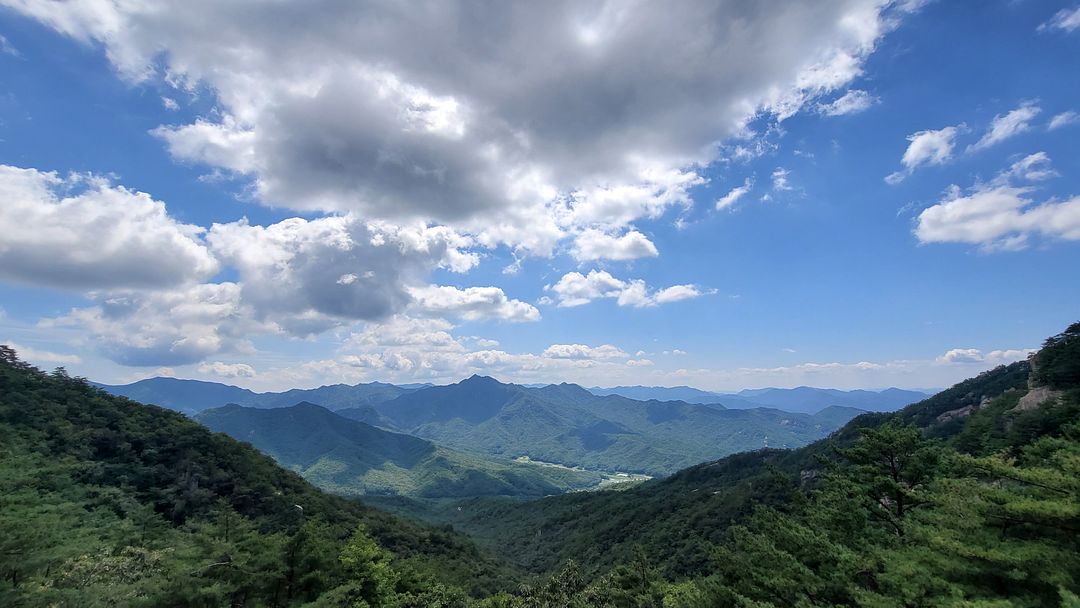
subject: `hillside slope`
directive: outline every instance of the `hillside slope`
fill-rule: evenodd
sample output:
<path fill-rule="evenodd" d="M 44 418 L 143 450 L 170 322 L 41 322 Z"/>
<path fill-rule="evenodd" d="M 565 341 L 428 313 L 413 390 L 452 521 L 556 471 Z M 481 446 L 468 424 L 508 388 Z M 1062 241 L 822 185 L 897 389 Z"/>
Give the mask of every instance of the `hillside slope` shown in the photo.
<path fill-rule="evenodd" d="M 363 422 L 344 418 L 318 405 L 301 403 L 290 407 L 259 409 L 233 405 L 203 411 L 195 419 L 209 428 L 247 442 L 322 489 L 344 495 L 403 495 L 426 498 L 456 498 L 478 496 L 506 496 L 539 497 L 597 485 L 602 477 L 596 473 L 494 460 L 439 447 L 426 440 L 377 428 Z"/>
<path fill-rule="evenodd" d="M 686 468 L 667 478 L 648 482 L 625 491 L 567 495 L 526 503 L 478 499 L 459 503 L 446 511 L 414 510 L 415 515 L 454 525 L 529 570 L 547 573 L 571 557 L 595 572 L 632 559 L 632 547 L 645 546 L 667 576 L 678 577 L 704 574 L 711 568 L 712 546 L 725 540 L 730 523 L 746 519 L 757 505 L 785 505 L 798 490 L 794 482 L 813 481 L 822 463 L 839 446 L 850 445 L 859 435 L 860 429 L 877 427 L 889 421 L 914 424 L 930 436 L 960 442 L 964 428 L 981 424 L 1028 389 L 1029 364 L 1025 361 L 991 370 L 893 414 L 869 413 L 855 418 L 829 438 L 795 450 L 766 449 L 738 454 Z M 1014 412 L 1007 417 L 1009 429 L 1024 429 L 1036 424 L 1031 419 L 1043 420 L 1040 433 L 1063 424 L 1056 418 L 1047 423 L 1043 409 L 1028 413 Z M 983 411 L 973 410 L 978 415 L 950 418 L 946 413 L 976 407 L 984 403 Z M 987 408 L 996 396 L 1004 399 Z M 995 428 L 1007 425 L 1002 419 Z"/>
<path fill-rule="evenodd" d="M 116 397 L 62 373 L 46 374 L 19 361 L 13 350 L 0 346 L 0 531 L 0 604 L 8 606 L 209 605 L 300 605 L 348 582 L 351 571 L 336 558 L 350 542 L 364 544 L 369 535 L 391 554 L 399 592 L 409 592 L 441 582 L 459 584 L 480 595 L 504 586 L 507 570 L 483 556 L 467 539 L 451 532 L 424 527 L 322 492 L 247 445 L 210 431 L 178 413 Z M 384 551 L 371 543 L 373 557 Z"/>
<path fill-rule="evenodd" d="M 378 413 L 399 430 L 454 448 L 505 457 L 527 456 L 535 460 L 599 470 L 664 475 L 694 463 L 764 446 L 795 447 L 825 436 L 843 423 L 843 410 L 836 410 L 821 418 L 771 409 L 731 410 L 676 401 L 638 401 L 615 395 L 599 397 L 576 385 L 564 384 L 533 388 L 501 383 L 491 378 L 475 376 L 456 384 L 423 389 L 374 406 Z M 857 410 L 845 411 L 853 417 Z"/>

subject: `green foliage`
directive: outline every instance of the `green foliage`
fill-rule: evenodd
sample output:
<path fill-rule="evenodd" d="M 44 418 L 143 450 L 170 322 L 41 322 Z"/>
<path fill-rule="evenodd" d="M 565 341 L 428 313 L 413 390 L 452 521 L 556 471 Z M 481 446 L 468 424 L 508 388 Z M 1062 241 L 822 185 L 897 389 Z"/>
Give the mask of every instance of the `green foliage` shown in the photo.
<path fill-rule="evenodd" d="M 42 374 L 0 349 L 0 531 L 0 604 L 16 606 L 357 606 L 375 608 L 733 607 L 752 608 L 851 606 L 1076 607 L 1080 593 L 1080 389 L 1065 389 L 1058 378 L 1058 398 L 1022 411 L 1016 407 L 1028 383 L 1028 363 L 1000 367 L 895 414 L 859 416 L 829 439 L 798 450 L 765 450 L 723 458 L 622 492 L 569 495 L 531 502 L 474 498 L 427 515 L 475 531 L 478 539 L 537 573 L 552 572 L 507 592 L 497 567 L 447 529 L 424 528 L 318 492 L 248 447 L 207 431 L 175 414 L 109 397 L 62 373 Z M 1035 369 L 1068 370 L 1071 362 L 1035 356 Z M 1069 340 L 1051 340 L 1047 349 L 1071 348 Z"/>
<path fill-rule="evenodd" d="M 12 350 L 0 347 L 0 532 L 0 605 L 23 606 L 218 606 L 290 606 L 309 602 L 351 582 L 356 572 L 336 558 L 361 523 L 379 548 L 381 571 L 393 570 L 389 600 L 412 593 L 419 579 L 448 588 L 459 585 L 476 594 L 489 594 L 507 586 L 507 571 L 452 531 L 426 528 L 319 491 L 258 452 L 223 435 L 215 434 L 176 413 L 114 397 L 60 371 L 47 375 L 19 361 Z"/>
<path fill-rule="evenodd" d="M 728 410 L 676 401 L 637 401 L 615 395 L 597 396 L 576 385 L 565 384 L 534 388 L 501 383 L 491 378 L 475 376 L 457 384 L 424 389 L 374 406 L 396 429 L 456 449 L 512 458 L 524 455 L 536 460 L 602 471 L 668 475 L 693 464 L 734 453 L 766 447 L 798 447 L 825 436 L 859 412 L 851 408 L 835 408 L 818 416 L 790 413 L 772 409 Z"/>
<path fill-rule="evenodd" d="M 404 495 L 434 499 L 479 496 L 519 496 L 535 498 L 598 485 L 602 477 L 598 473 L 507 461 L 438 447 L 423 439 L 381 429 L 359 421 L 348 419 L 317 405 L 303 402 L 288 408 L 260 409 L 233 405 L 204 411 L 195 418 L 211 429 L 247 442 L 321 488 L 340 495 Z"/>
<path fill-rule="evenodd" d="M 1056 389 L 1069 389 L 1080 388 L 1080 321 L 1071 325 L 1063 332 L 1047 339 L 1042 348 L 1033 358 L 1032 380 L 1037 384 L 1049 386 Z"/>

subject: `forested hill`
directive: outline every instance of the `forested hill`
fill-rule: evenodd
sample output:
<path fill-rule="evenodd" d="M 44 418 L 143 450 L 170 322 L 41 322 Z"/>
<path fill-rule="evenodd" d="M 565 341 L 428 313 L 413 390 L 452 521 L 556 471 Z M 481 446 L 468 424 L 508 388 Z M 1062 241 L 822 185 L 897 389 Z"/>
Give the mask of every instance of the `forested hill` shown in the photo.
<path fill-rule="evenodd" d="M 536 571 L 550 571 L 573 559 L 587 579 L 622 563 L 601 583 L 580 587 L 584 595 L 625 576 L 641 584 L 640 598 L 689 606 L 1074 606 L 1080 586 L 1080 367 L 1080 324 L 1074 324 L 1031 359 L 994 369 L 893 414 L 868 414 L 858 417 L 829 439 L 797 450 L 765 450 L 726 457 L 620 493 L 560 496 L 525 504 L 477 500 L 457 505 L 445 519 L 500 548 L 504 556 Z"/>
<path fill-rule="evenodd" d="M 419 607 L 430 594 L 454 594 L 444 585 L 459 586 L 478 594 L 491 593 L 507 583 L 504 570 L 483 556 L 467 539 L 451 532 L 420 526 L 320 491 L 249 446 L 211 431 L 175 412 L 110 395 L 60 371 L 48 375 L 18 360 L 13 350 L 0 346 L 0 604 L 4 606 L 95 606 L 118 605 L 223 606 L 227 605 L 290 606 L 328 597 L 338 598 L 336 605 L 352 605 L 364 598 L 413 598 Z"/>
<path fill-rule="evenodd" d="M 797 447 L 826 436 L 862 410 L 835 407 L 821 416 L 791 413 L 769 408 L 734 410 L 677 401 L 639 401 L 616 395 L 598 396 L 573 383 L 532 388 L 500 382 L 490 377 L 474 376 L 455 384 L 425 388 L 373 406 L 392 429 L 434 441 L 439 445 L 501 457 L 528 456 L 532 459 L 595 470 L 667 475 L 698 462 L 764 446 Z M 351 410 L 341 410 L 342 415 L 351 415 Z"/>
<path fill-rule="evenodd" d="M 250 443 L 285 467 L 297 472 L 320 488 L 340 495 L 403 495 L 435 499 L 483 496 L 516 496 L 536 498 L 596 486 L 603 479 L 599 473 L 503 460 L 451 450 L 413 436 L 387 431 L 363 422 L 346 418 L 315 404 L 302 403 L 289 407 L 263 409 L 234 405 L 202 411 L 195 419 L 209 428 Z"/>
<path fill-rule="evenodd" d="M 548 577 L 510 586 L 508 572 L 448 528 L 427 529 L 320 492 L 249 447 L 168 411 L 113 397 L 61 372 L 46 374 L 19 362 L 9 348 L 0 349 L 0 550 L 0 606 L 364 606 L 375 608 L 821 607 L 856 606 L 1077 607 L 1080 598 L 1080 323 L 1049 339 L 1029 361 L 996 368 L 893 414 L 863 414 L 827 440 L 796 450 L 761 450 L 706 463 L 627 491 L 560 496 L 531 502 L 478 500 L 460 502 L 440 515 L 500 552 L 498 564 L 521 564 Z"/>

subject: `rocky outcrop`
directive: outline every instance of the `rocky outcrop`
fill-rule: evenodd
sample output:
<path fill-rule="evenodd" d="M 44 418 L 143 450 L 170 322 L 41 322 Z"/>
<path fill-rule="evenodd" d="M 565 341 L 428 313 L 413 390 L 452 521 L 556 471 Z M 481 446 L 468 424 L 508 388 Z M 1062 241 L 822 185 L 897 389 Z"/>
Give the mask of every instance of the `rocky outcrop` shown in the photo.
<path fill-rule="evenodd" d="M 1022 397 L 1012 411 L 1025 411 L 1035 409 L 1048 401 L 1055 400 L 1062 395 L 1062 391 L 1057 391 L 1045 386 L 1041 386 L 1031 388 L 1026 395 Z"/>
<path fill-rule="evenodd" d="M 985 406 L 989 401 L 989 397 L 983 396 L 979 404 L 972 404 L 944 412 L 937 417 L 937 421 L 941 423 L 945 423 L 955 419 L 963 418 L 968 416 L 979 409 Z"/>

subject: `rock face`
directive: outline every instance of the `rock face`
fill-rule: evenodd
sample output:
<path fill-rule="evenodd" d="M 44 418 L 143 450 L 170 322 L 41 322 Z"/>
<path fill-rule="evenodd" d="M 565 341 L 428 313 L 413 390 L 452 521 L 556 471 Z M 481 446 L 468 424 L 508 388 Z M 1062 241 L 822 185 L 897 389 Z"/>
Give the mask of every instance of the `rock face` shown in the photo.
<path fill-rule="evenodd" d="M 1013 410 L 1016 411 L 1025 411 L 1035 409 L 1047 401 L 1056 399 L 1061 396 L 1062 391 L 1057 391 L 1044 386 L 1030 388 L 1028 393 L 1021 398 Z"/>
<path fill-rule="evenodd" d="M 989 397 L 984 395 L 978 405 L 973 404 L 944 412 L 937 417 L 937 421 L 941 423 L 945 423 L 952 420 L 966 417 L 985 406 L 989 401 Z"/>

